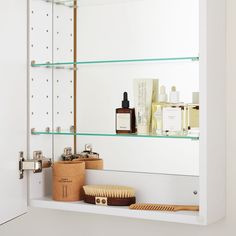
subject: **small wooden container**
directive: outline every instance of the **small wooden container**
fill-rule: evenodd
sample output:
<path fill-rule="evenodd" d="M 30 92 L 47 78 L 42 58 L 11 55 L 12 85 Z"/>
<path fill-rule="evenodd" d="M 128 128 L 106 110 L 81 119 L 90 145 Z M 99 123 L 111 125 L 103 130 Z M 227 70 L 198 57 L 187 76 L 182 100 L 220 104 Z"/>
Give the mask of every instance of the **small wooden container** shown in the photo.
<path fill-rule="evenodd" d="M 84 161 L 85 163 L 85 168 L 87 169 L 102 170 L 103 170 L 103 161 L 102 159 L 94 158 L 80 158 L 78 159 L 74 159 L 73 162 L 75 162 Z"/>
<path fill-rule="evenodd" d="M 83 190 L 82 188 L 84 184 L 85 180 L 85 163 L 82 161 L 73 162 L 71 161 L 59 161 L 61 162 L 56 162 L 53 166 L 53 200 L 60 201 L 78 201 L 83 199 Z"/>

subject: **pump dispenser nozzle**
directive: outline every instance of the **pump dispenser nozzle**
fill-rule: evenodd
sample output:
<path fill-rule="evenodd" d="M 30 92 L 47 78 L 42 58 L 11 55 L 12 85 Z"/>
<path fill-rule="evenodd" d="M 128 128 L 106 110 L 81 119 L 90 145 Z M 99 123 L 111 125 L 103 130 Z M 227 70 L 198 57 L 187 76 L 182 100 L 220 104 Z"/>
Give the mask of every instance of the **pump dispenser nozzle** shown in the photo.
<path fill-rule="evenodd" d="M 129 108 L 129 106 L 128 93 L 126 92 L 124 92 L 123 95 L 122 108 Z"/>

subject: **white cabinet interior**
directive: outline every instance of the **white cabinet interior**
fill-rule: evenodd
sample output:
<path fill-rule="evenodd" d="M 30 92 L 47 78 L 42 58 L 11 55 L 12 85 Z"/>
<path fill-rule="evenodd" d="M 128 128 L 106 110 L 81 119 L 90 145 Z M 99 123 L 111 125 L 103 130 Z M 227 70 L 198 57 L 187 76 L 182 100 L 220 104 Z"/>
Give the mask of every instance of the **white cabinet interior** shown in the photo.
<path fill-rule="evenodd" d="M 224 32 L 224 1 L 184 0 L 145 0 L 78 1 L 77 15 L 77 62 L 77 84 L 74 84 L 72 67 L 73 63 L 73 37 L 73 14 L 74 8 L 64 4 L 56 4 L 46 1 L 31 0 L 29 10 L 29 35 L 30 61 L 35 61 L 37 66 L 30 67 L 29 81 L 30 85 L 29 97 L 30 105 L 30 129 L 34 128 L 34 134 L 46 133 L 47 135 L 30 135 L 30 154 L 35 150 L 43 150 L 45 155 L 58 160 L 65 146 L 73 146 L 74 135 L 68 131 L 74 123 L 74 88 L 77 88 L 77 151 L 82 151 L 85 143 L 91 143 L 104 160 L 105 171 L 87 171 L 87 183 L 100 183 L 129 185 L 137 188 L 137 201 L 163 203 L 200 204 L 200 212 L 196 214 L 189 213 L 153 214 L 140 213 L 141 218 L 200 224 L 207 224 L 224 216 L 224 206 L 214 210 L 218 200 L 213 200 L 217 190 L 213 185 L 214 171 L 220 171 L 217 177 L 220 186 L 224 184 L 224 143 L 224 114 L 216 115 L 218 104 L 224 107 L 224 97 L 218 97 L 219 92 L 224 93 L 224 34 L 218 34 L 214 27 L 218 25 L 220 31 Z M 115 135 L 115 109 L 120 106 L 123 91 L 127 91 L 133 105 L 133 81 L 137 78 L 157 78 L 168 87 L 176 85 L 181 94 L 182 102 L 191 102 L 192 91 L 200 91 L 200 140 L 192 139 L 141 137 L 120 137 Z M 81 211 L 132 217 L 127 209 L 99 208 L 83 205 L 77 208 L 68 203 L 54 203 L 44 197 L 50 195 L 50 169 L 39 175 L 30 174 L 30 190 L 31 205 L 60 209 L 75 209 Z M 61 128 L 60 135 L 56 135 L 57 126 Z M 60 64 L 43 66 L 47 62 Z M 224 192 L 219 199 L 224 203 Z M 160 60 L 149 61 L 154 58 Z"/>

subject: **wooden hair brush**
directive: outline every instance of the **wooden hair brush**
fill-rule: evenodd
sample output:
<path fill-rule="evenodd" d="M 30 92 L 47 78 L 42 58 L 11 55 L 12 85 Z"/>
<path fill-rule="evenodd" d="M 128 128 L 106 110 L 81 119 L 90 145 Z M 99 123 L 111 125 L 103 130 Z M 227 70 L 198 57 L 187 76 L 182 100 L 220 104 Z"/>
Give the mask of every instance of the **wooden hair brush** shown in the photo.
<path fill-rule="evenodd" d="M 106 185 L 85 185 L 87 186 L 83 186 L 84 192 L 85 193 L 84 200 L 87 203 L 99 205 L 124 206 L 128 206 L 135 203 L 136 202 L 135 197 L 135 190 L 132 188 L 124 186 Z"/>
<path fill-rule="evenodd" d="M 175 205 L 157 204 L 151 204 L 139 203 L 137 204 L 133 204 L 129 206 L 129 209 L 136 210 L 141 210 L 158 211 L 174 211 L 172 212 L 181 211 L 199 211 L 199 206 L 187 205 Z"/>

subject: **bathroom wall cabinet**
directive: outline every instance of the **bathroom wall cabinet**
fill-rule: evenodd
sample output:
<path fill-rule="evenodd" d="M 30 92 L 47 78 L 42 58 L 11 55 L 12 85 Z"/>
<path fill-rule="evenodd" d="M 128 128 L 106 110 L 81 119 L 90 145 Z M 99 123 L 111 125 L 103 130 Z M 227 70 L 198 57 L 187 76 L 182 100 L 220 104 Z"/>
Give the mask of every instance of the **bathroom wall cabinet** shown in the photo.
<path fill-rule="evenodd" d="M 225 214 L 225 82 L 225 0 L 83 0 L 73 1 L 57 0 L 53 1 L 43 0 L 12 0 L 2 3 L 6 11 L 1 14 L 0 28 L 4 30 L 0 59 L 1 67 L 0 93 L 2 110 L 0 116 L 0 142 L 2 150 L 0 180 L 1 191 L 0 212 L 0 223 L 6 222 L 28 211 L 34 207 L 144 219 L 201 225 L 207 225 L 223 218 Z M 44 169 L 42 173 L 24 172 L 24 178 L 19 180 L 19 151 L 27 159 L 32 159 L 34 151 L 41 150 L 46 157 L 58 160 L 65 147 L 72 146 L 74 150 L 81 151 L 85 143 L 91 143 L 104 158 L 107 166 L 104 171 L 87 170 L 86 175 L 86 184 L 115 184 L 132 186 L 137 189 L 137 201 L 149 203 L 184 204 L 199 204 L 200 212 L 158 212 L 132 211 L 125 207 L 105 207 L 86 204 L 82 202 L 56 202 L 51 200 L 51 169 Z M 122 92 L 128 89 L 132 98 L 132 79 L 137 78 L 156 77 L 168 86 L 175 84 L 179 86 L 184 101 L 190 101 L 189 96 L 194 89 L 200 89 L 200 137 L 166 137 L 142 135 L 119 136 L 114 134 L 114 111 L 120 104 Z"/>

